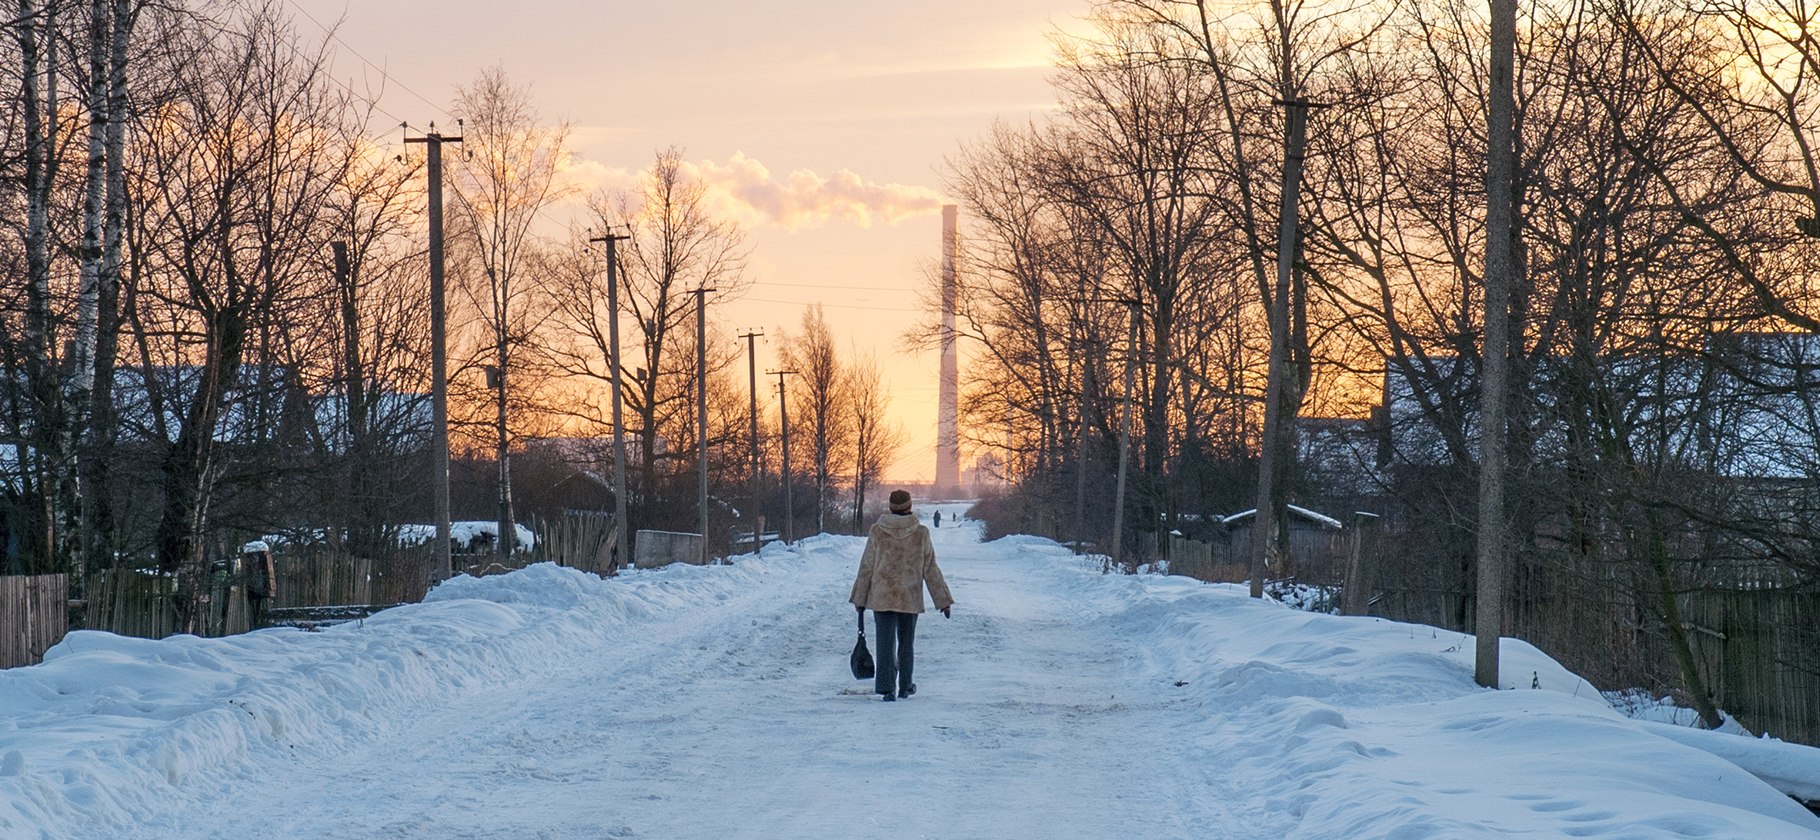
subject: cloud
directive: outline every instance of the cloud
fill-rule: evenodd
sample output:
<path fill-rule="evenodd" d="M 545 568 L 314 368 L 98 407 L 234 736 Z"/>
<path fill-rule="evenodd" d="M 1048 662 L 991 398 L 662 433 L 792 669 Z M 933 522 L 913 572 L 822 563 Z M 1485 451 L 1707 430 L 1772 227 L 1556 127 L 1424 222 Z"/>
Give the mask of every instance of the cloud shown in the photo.
<path fill-rule="evenodd" d="M 639 174 L 623 168 L 613 168 L 592 160 L 578 157 L 569 157 L 561 166 L 559 176 L 572 191 L 577 200 L 586 200 L 587 196 L 604 191 L 628 190 L 635 185 Z"/>
<path fill-rule="evenodd" d="M 710 160 L 683 162 L 683 175 L 707 185 L 706 200 L 711 214 L 750 227 L 773 226 L 793 231 L 806 227 L 814 227 L 836 218 L 848 220 L 862 227 L 870 227 L 875 218 L 894 225 L 901 220 L 938 213 L 945 199 L 936 190 L 925 187 L 868 181 L 846 168 L 825 177 L 807 169 L 795 170 L 780 182 L 764 164 L 737 152 L 723 165 Z M 580 196 L 601 191 L 629 191 L 645 173 L 609 167 L 593 161 L 575 158 L 564 170 L 564 176 Z"/>
<path fill-rule="evenodd" d="M 794 170 L 780 183 L 763 164 L 736 152 L 724 166 L 710 161 L 688 165 L 691 175 L 705 183 L 717 210 L 744 223 L 766 223 L 790 230 L 817 225 L 833 218 L 847 219 L 863 227 L 870 227 L 875 216 L 889 223 L 939 212 L 943 199 L 937 191 L 925 187 L 868 181 L 846 168 L 824 177 L 808 169 Z"/>

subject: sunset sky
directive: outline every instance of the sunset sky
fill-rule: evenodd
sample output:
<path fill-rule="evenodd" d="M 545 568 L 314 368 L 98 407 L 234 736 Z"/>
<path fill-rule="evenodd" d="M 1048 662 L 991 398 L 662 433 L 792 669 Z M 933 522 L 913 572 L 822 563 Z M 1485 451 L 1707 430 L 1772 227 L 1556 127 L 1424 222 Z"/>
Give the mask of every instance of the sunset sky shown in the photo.
<path fill-rule="evenodd" d="M 1050 106 L 1047 36 L 1058 28 L 1079 29 L 1085 0 L 926 0 L 915 5 L 804 0 L 788 3 L 688 0 L 645 3 L 553 0 L 505 3 L 494 0 L 287 0 L 299 12 L 299 35 L 321 38 L 320 25 L 336 26 L 336 76 L 361 90 L 386 85 L 379 107 L 416 128 L 453 121 L 446 110 L 456 88 L 486 66 L 500 64 L 516 82 L 528 82 L 545 117 L 571 120 L 578 178 L 593 184 L 623 185 L 662 148 L 675 144 L 717 189 L 719 208 L 743 223 L 753 248 L 748 275 L 756 283 L 744 298 L 709 309 L 727 327 L 793 330 L 806 303 L 821 302 L 841 338 L 878 353 L 912 444 L 888 477 L 903 480 L 932 478 L 939 354 L 905 355 L 897 339 L 915 320 L 927 264 L 939 256 L 940 167 L 961 141 L 981 135 L 995 118 L 1023 122 Z M 761 373 L 776 348 L 760 346 Z"/>

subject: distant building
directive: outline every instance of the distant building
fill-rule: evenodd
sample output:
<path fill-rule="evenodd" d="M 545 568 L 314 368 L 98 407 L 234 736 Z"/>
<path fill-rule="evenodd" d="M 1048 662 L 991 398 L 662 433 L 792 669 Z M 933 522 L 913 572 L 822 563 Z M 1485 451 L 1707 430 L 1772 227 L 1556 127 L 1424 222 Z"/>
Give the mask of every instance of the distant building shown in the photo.
<path fill-rule="evenodd" d="M 1006 462 L 997 453 L 988 451 L 975 456 L 973 465 L 961 471 L 958 486 L 967 489 L 976 495 L 981 489 L 1007 486 L 1011 483 L 1007 475 Z"/>

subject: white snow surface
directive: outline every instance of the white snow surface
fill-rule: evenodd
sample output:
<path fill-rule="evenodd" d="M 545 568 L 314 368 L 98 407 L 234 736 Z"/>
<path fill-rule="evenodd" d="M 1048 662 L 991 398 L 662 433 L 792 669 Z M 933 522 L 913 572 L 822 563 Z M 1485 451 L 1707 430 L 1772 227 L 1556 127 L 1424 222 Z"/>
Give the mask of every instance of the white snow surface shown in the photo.
<path fill-rule="evenodd" d="M 483 534 L 494 540 L 498 539 L 499 529 L 497 521 L 471 521 L 451 521 L 451 543 L 466 548 L 471 547 L 475 538 Z M 433 540 L 436 535 L 436 525 L 414 524 L 402 526 L 399 540 L 402 545 L 419 545 Z M 516 551 L 530 551 L 535 544 L 536 536 L 527 526 L 515 522 L 512 527 L 517 539 Z"/>
<path fill-rule="evenodd" d="M 1472 638 L 1424 626 L 1307 613 L 1180 577 L 1100 575 L 1050 541 L 1022 536 L 980 544 L 975 522 L 932 532 L 956 601 L 952 621 L 927 612 L 917 626 L 916 696 L 887 705 L 846 672 L 855 614 L 844 601 L 863 540 L 823 536 L 712 567 L 676 565 L 605 580 L 546 564 L 505 575 L 447 581 L 428 600 L 315 633 L 279 628 L 223 639 L 144 640 L 77 631 L 39 665 L 0 672 L 0 838 L 847 838 L 1422 838 L 1559 837 L 1820 839 L 1820 819 L 1743 769 L 1767 745 L 1787 758 L 1777 768 L 1807 782 L 1812 748 L 1630 721 L 1546 655 L 1514 639 L 1503 642 L 1506 691 L 1479 690 L 1471 681 Z"/>

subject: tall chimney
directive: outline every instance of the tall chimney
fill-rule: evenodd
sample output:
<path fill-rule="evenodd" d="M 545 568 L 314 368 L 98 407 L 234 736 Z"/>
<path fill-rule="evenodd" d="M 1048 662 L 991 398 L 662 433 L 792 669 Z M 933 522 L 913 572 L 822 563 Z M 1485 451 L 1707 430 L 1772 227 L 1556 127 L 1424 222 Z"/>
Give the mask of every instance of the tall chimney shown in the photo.
<path fill-rule="evenodd" d="M 935 482 L 938 492 L 954 493 L 960 490 L 960 454 L 958 432 L 958 363 L 955 326 L 955 313 L 957 292 L 956 259 L 958 206 L 945 204 L 942 209 L 942 302 L 941 363 L 936 467 Z"/>

